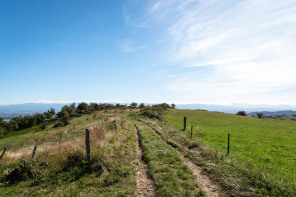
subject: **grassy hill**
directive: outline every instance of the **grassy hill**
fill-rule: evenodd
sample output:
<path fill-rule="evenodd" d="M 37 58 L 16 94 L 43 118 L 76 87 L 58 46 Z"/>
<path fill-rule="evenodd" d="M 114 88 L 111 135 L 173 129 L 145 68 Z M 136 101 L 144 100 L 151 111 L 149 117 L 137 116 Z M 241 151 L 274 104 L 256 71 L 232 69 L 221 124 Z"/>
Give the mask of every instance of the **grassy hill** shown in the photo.
<path fill-rule="evenodd" d="M 95 112 L 71 119 L 69 125 L 62 127 L 54 128 L 54 123 L 49 124 L 44 130 L 33 128 L 17 132 L 10 136 L 0 139 L 0 147 L 7 147 L 7 152 L 0 161 L 0 196 L 140 196 L 145 194 L 152 196 L 287 196 L 295 196 L 295 157 L 296 121 L 261 119 L 221 113 L 196 110 L 169 110 L 164 112 L 165 119 L 160 117 L 161 121 L 150 117 L 159 117 L 156 112 L 144 116 L 137 108 L 133 110 L 108 110 Z M 85 129 L 90 129 L 91 161 L 86 161 L 85 144 Z M 226 155 L 228 132 L 231 136 L 230 155 Z M 187 130 L 183 131 L 183 116 L 187 116 Z M 37 144 L 37 151 L 34 159 L 32 159 L 32 150 Z M 193 139 L 190 138 L 190 129 L 193 125 Z"/>
<path fill-rule="evenodd" d="M 249 175 L 259 176 L 273 189 L 282 190 L 295 194 L 296 153 L 295 151 L 296 131 L 296 121 L 281 120 L 261 119 L 214 112 L 210 112 L 197 110 L 176 110 L 167 112 L 166 116 L 168 123 L 183 129 L 183 117 L 187 116 L 187 126 L 187 134 L 193 125 L 193 139 L 204 144 L 212 149 L 225 154 L 227 149 L 227 134 L 230 133 L 230 153 L 229 157 L 233 159 L 235 166 L 247 171 Z"/>

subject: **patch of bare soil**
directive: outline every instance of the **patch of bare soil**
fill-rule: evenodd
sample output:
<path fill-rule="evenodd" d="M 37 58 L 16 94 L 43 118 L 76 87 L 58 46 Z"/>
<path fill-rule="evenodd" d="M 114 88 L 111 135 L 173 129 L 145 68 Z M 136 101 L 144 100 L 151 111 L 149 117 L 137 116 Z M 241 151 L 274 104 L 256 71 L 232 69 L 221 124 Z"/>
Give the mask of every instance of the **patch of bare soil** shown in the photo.
<path fill-rule="evenodd" d="M 202 168 L 197 166 L 188 159 L 186 158 L 178 151 L 183 162 L 192 172 L 195 177 L 196 177 L 196 180 L 200 188 L 207 196 L 212 197 L 217 197 L 222 196 L 222 193 L 220 187 L 212 182 L 207 175 L 202 174 Z M 146 124 L 142 122 L 144 125 L 152 131 L 154 132 L 154 134 L 158 136 L 161 140 L 165 141 L 155 130 L 155 129 Z"/>
<path fill-rule="evenodd" d="M 136 128 L 135 127 L 135 132 L 137 132 L 136 137 L 137 135 L 137 158 L 139 165 L 138 164 L 137 181 L 137 185 L 136 196 L 143 197 L 154 197 L 155 195 L 155 188 L 156 188 L 153 182 L 149 177 L 147 173 L 147 166 L 144 162 L 142 158 L 143 157 L 143 153 L 141 148 L 140 145 L 140 141 L 138 133 Z"/>

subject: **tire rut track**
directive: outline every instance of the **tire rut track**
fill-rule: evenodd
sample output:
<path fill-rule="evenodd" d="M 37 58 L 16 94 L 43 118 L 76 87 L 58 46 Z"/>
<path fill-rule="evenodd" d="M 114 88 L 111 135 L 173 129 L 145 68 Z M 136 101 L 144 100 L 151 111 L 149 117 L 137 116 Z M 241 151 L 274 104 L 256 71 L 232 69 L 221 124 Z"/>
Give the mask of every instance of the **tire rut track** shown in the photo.
<path fill-rule="evenodd" d="M 181 152 L 177 150 L 184 164 L 191 170 L 193 174 L 196 178 L 196 180 L 200 188 L 207 196 L 212 197 L 218 197 L 222 195 L 223 195 L 219 186 L 215 184 L 211 181 L 207 175 L 203 175 L 202 172 L 202 168 L 198 166 L 197 166 L 188 159 L 184 157 L 184 156 Z M 144 122 L 140 121 L 141 123 L 152 131 L 153 131 L 155 135 L 157 135 L 159 138 L 160 139 L 165 142 L 169 145 L 172 146 L 165 140 L 164 140 L 160 133 L 155 129 L 149 125 Z"/>
<path fill-rule="evenodd" d="M 134 129 L 136 133 L 137 147 L 137 158 L 139 165 L 138 164 L 137 179 L 137 183 L 136 196 L 141 197 L 155 197 L 155 190 L 156 188 L 152 179 L 148 176 L 147 169 L 147 164 L 144 162 L 143 157 L 143 152 L 141 146 L 141 140 L 139 134 L 139 132 L 137 128 L 134 123 Z"/>

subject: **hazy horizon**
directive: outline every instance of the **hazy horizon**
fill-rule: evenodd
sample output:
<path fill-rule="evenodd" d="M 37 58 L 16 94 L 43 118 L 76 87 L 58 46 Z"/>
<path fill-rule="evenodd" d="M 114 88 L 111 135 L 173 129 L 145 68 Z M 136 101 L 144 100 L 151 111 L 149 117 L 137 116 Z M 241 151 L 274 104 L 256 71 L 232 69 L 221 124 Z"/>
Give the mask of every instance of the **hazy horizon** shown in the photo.
<path fill-rule="evenodd" d="M 296 110 L 296 105 L 276 104 L 277 105 L 259 104 L 235 103 L 227 104 L 222 104 L 200 103 L 176 103 L 174 102 L 170 103 L 163 101 L 165 102 L 139 102 L 135 101 L 129 102 L 119 102 L 97 101 L 70 101 L 56 102 L 52 101 L 48 102 L 44 101 L 39 101 L 41 102 L 27 102 L 23 103 L 5 104 L 0 104 L 0 107 L 17 106 L 27 105 L 31 104 L 37 106 L 38 105 L 55 106 L 57 105 L 61 107 L 64 105 L 68 105 L 74 103 L 78 104 L 82 102 L 91 103 L 100 103 L 121 104 L 128 105 L 133 102 L 135 102 L 138 104 L 143 103 L 146 105 L 151 105 L 163 103 L 171 104 L 175 104 L 177 109 L 208 109 L 220 111 L 223 109 L 222 111 L 232 111 L 238 109 L 251 110 L 253 111 L 257 109 L 260 110 L 264 110 L 264 109 L 273 111 L 282 110 Z M 196 108 L 197 106 L 202 107 L 200 108 Z M 33 106 L 32 110 L 34 110 L 34 106 Z M 0 108 L 0 112 L 1 114 L 1 110 Z"/>

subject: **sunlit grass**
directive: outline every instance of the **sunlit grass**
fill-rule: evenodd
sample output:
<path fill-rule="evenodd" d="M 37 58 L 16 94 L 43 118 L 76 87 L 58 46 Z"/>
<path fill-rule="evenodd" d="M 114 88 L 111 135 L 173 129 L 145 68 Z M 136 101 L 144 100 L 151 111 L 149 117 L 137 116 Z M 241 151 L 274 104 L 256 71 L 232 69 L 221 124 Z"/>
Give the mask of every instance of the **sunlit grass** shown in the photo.
<path fill-rule="evenodd" d="M 193 126 L 193 140 L 200 141 L 214 150 L 219 152 L 226 153 L 227 149 L 227 134 L 230 133 L 230 157 L 235 159 L 240 166 L 244 164 L 247 168 L 262 172 L 265 180 L 271 182 L 280 188 L 292 193 L 296 193 L 295 187 L 296 159 L 295 145 L 296 137 L 296 121 L 261 119 L 214 112 L 210 112 L 197 110 L 174 110 L 168 112 L 166 116 L 168 123 L 183 129 L 183 117 L 187 117 L 187 129 L 185 132 L 189 138 L 191 126 Z"/>
<path fill-rule="evenodd" d="M 115 122 L 103 121 L 95 122 L 90 132 L 91 152 L 91 160 L 89 164 L 86 160 L 84 141 L 81 145 L 76 143 L 78 142 L 66 144 L 62 152 L 57 151 L 58 146 L 52 146 L 56 149 L 50 154 L 44 154 L 37 155 L 36 160 L 26 159 L 11 160 L 7 158 L 0 160 L 0 196 L 17 196 L 21 195 L 36 196 L 134 196 L 136 189 L 136 138 L 133 126 L 125 121 L 118 120 L 118 126 L 116 132 L 112 127 Z M 18 173 L 23 172 L 21 176 L 17 176 L 11 172 L 16 169 Z M 71 148 L 72 145 L 80 146 L 75 149 Z M 10 174 L 13 179 L 6 177 Z M 88 118 L 84 117 L 85 121 Z M 74 139 L 79 141 L 79 138 Z M 23 177 L 19 179 L 17 177 Z"/>

